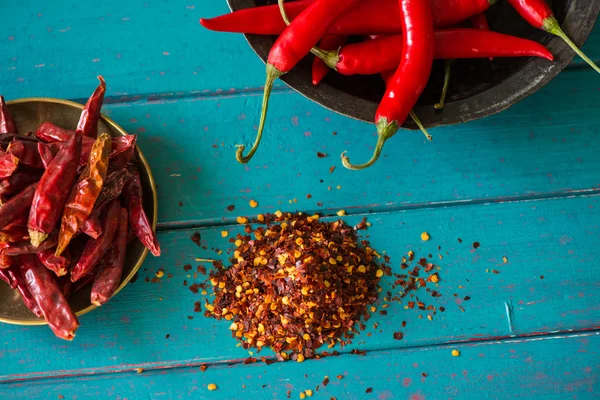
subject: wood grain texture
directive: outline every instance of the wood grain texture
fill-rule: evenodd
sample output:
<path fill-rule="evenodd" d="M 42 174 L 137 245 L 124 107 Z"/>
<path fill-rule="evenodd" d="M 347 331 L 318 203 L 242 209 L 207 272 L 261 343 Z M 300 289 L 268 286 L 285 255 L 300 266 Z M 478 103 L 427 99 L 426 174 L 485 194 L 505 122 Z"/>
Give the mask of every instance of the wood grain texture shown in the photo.
<path fill-rule="evenodd" d="M 148 157 L 158 184 L 161 224 L 193 224 L 210 225 L 235 216 L 259 211 L 344 209 L 354 212 L 428 206 L 443 202 L 483 201 L 515 196 L 545 196 L 600 189 L 599 136 L 600 117 L 595 99 L 598 95 L 597 74 L 590 70 L 566 71 L 546 88 L 505 112 L 486 119 L 458 126 L 431 130 L 435 140 L 428 144 L 420 133 L 403 131 L 388 142 L 381 160 L 373 168 L 357 172 L 345 170 L 341 165 L 339 155 L 345 149 L 355 162 L 368 159 L 375 142 L 373 127 L 332 113 L 295 94 L 281 93 L 273 96 L 267 129 L 261 148 L 250 164 L 244 166 L 234 162 L 235 144 L 253 142 L 261 100 L 260 96 L 200 99 L 112 105 L 105 108 L 106 113 L 131 132 L 140 134 L 139 144 Z M 247 204 L 252 198 L 261 205 L 255 211 Z M 226 212 L 226 207 L 233 204 L 236 208 L 235 213 Z M 327 158 L 317 158 L 317 152 L 327 153 Z"/>
<path fill-rule="evenodd" d="M 543 335 L 553 332 L 583 331 L 600 328 L 600 309 L 598 299 L 598 275 L 594 261 L 600 257 L 600 196 L 580 198 L 496 204 L 487 206 L 451 207 L 370 215 L 369 239 L 376 250 L 384 251 L 391 257 L 394 270 L 399 271 L 400 258 L 411 249 L 420 257 L 432 254 L 434 262 L 441 267 L 439 289 L 443 297 L 434 301 L 424 291 L 419 294 L 429 303 L 447 308 L 429 321 L 426 313 L 415 310 L 405 310 L 406 303 L 391 303 L 385 316 L 377 313 L 368 321 L 368 329 L 341 351 L 348 352 L 353 349 L 378 350 L 506 338 L 517 335 Z M 182 282 L 201 282 L 205 277 L 201 275 L 194 279 L 197 264 L 196 257 L 213 258 L 218 256 L 210 247 L 229 249 L 228 238 L 221 238 L 221 228 L 209 228 L 198 231 L 209 249 L 205 251 L 190 240 L 193 231 L 178 230 L 159 234 L 164 253 L 161 258 L 149 258 L 142 268 L 136 282 L 128 286 L 109 304 L 81 318 L 81 327 L 74 342 L 66 343 L 55 339 L 46 327 L 21 327 L 4 325 L 0 329 L 0 382 L 78 374 L 94 374 L 142 368 L 158 368 L 207 362 L 224 362 L 248 358 L 248 352 L 238 347 L 230 335 L 227 321 L 214 321 L 194 312 L 194 302 L 202 300 L 203 296 L 191 292 Z M 145 282 L 162 268 L 166 275 L 157 283 Z M 232 236 L 241 230 L 240 226 L 224 227 Z M 404 341 L 394 340 L 393 332 L 404 331 Z M 420 233 L 428 231 L 432 239 L 421 243 Z M 357 223 L 361 216 L 345 218 L 351 224 Z M 480 249 L 473 250 L 475 240 L 481 243 Z M 184 264 L 192 265 L 192 271 L 184 271 Z M 407 321 L 407 328 L 401 329 L 401 321 Z M 383 293 L 391 282 L 388 278 Z"/>
<path fill-rule="evenodd" d="M 254 90 L 264 84 L 264 65 L 252 51 L 241 35 L 212 32 L 201 27 L 198 22 L 200 17 L 212 17 L 229 11 L 225 1 L 182 2 L 162 1 L 130 1 L 108 0 L 90 5 L 74 0 L 46 3 L 33 0 L 4 3 L 0 20 L 3 31 L 0 41 L 1 92 L 8 99 L 36 96 L 75 99 L 85 99 L 94 88 L 96 75 L 103 74 L 108 84 L 107 95 L 114 101 L 139 97 L 194 95 L 218 95 L 224 92 L 243 92 L 250 88 Z M 600 59 L 600 31 L 597 27 L 584 48 L 590 57 Z"/>
<path fill-rule="evenodd" d="M 600 376 L 600 334 L 595 332 L 569 336 L 433 347 L 405 350 L 383 351 L 360 356 L 349 355 L 299 363 L 289 362 L 267 366 L 261 364 L 228 366 L 224 365 L 211 366 L 203 374 L 197 367 L 148 371 L 141 374 L 127 373 L 0 385 L 0 393 L 13 399 L 55 399 L 62 395 L 66 399 L 98 398 L 107 399 L 230 399 L 287 398 L 298 399 L 300 392 L 310 389 L 315 399 L 408 399 L 412 400 L 485 399 L 583 400 L 596 398 Z M 217 391 L 207 391 L 209 382 L 217 385 Z M 452 357 L 451 352 L 454 348 L 460 351 L 460 357 Z M 324 376 L 329 376 L 329 385 L 323 386 Z"/>

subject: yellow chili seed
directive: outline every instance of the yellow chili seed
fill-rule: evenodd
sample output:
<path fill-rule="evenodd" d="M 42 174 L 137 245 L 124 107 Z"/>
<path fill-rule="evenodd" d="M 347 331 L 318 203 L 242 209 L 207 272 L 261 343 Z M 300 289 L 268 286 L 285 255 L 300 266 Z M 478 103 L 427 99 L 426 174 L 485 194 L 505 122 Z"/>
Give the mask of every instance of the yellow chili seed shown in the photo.
<path fill-rule="evenodd" d="M 425 241 L 429 241 L 430 239 L 430 237 L 428 233 L 427 232 L 423 232 L 421 235 L 421 240 Z"/>
<path fill-rule="evenodd" d="M 337 215 L 341 217 L 341 216 L 345 216 L 346 214 L 345 210 L 339 210 L 337 213 Z"/>
<path fill-rule="evenodd" d="M 242 240 L 238 239 L 235 241 L 235 243 L 236 247 L 240 247 L 242 244 Z"/>
<path fill-rule="evenodd" d="M 452 350 L 452 356 L 456 357 L 460 356 L 460 351 L 455 349 L 456 350 Z"/>
<path fill-rule="evenodd" d="M 312 390 L 308 389 L 310 390 L 305 390 L 305 394 L 309 397 L 312 397 L 313 393 Z"/>
<path fill-rule="evenodd" d="M 162 278 L 164 276 L 164 272 L 161 268 L 161 270 L 158 270 L 155 275 L 157 276 L 155 277 Z"/>
<path fill-rule="evenodd" d="M 306 359 L 305 358 L 302 354 L 298 354 L 297 358 L 297 362 L 301 363 L 302 362 Z"/>
<path fill-rule="evenodd" d="M 276 217 L 281 218 L 283 214 L 280 210 L 277 210 L 274 214 Z"/>
<path fill-rule="evenodd" d="M 300 399 L 305 399 L 306 396 L 304 392 L 301 392 L 299 395 Z"/>
<path fill-rule="evenodd" d="M 440 280 L 439 279 L 437 275 L 432 275 L 430 279 L 432 281 L 430 282 L 436 283 Z"/>
<path fill-rule="evenodd" d="M 505 256 L 502 258 L 504 263 L 507 263 L 508 262 L 508 258 Z"/>
<path fill-rule="evenodd" d="M 365 273 L 366 271 L 366 267 L 364 265 L 360 265 L 358 268 L 358 271 L 361 273 Z"/>
<path fill-rule="evenodd" d="M 249 204 L 251 208 L 256 208 L 258 206 L 258 202 L 254 200 L 250 200 Z"/>
<path fill-rule="evenodd" d="M 384 272 L 380 269 L 379 268 L 376 272 L 376 277 L 378 277 L 378 278 L 383 276 L 384 274 Z"/>
<path fill-rule="evenodd" d="M 264 220 L 264 216 L 263 214 L 259 214 L 257 215 L 257 219 L 259 222 L 263 222 Z"/>
<path fill-rule="evenodd" d="M 229 233 L 227 232 L 229 231 L 224 230 L 221 232 L 221 236 L 223 237 L 227 237 Z"/>
<path fill-rule="evenodd" d="M 242 224 L 246 224 L 248 221 L 249 220 L 245 217 L 240 217 L 242 216 L 238 217 L 237 218 L 237 223 Z"/>
<path fill-rule="evenodd" d="M 209 383 L 207 387 L 209 391 L 213 391 L 217 389 L 217 388 L 216 384 L 212 383 L 210 385 Z"/>

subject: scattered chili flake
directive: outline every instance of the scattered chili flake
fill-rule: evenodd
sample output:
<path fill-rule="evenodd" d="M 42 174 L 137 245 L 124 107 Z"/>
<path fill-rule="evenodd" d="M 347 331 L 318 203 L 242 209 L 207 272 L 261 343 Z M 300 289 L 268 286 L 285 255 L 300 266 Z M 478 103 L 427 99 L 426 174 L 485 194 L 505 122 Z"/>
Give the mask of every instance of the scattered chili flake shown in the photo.
<path fill-rule="evenodd" d="M 187 316 L 188 319 L 191 320 L 195 317 L 192 316 Z"/>
<path fill-rule="evenodd" d="M 340 374 L 341 375 L 337 375 L 336 377 L 338 380 L 342 380 L 344 377 L 344 375 Z"/>
<path fill-rule="evenodd" d="M 306 197 L 307 199 L 311 199 L 312 197 L 312 195 L 311 194 L 307 194 Z"/>
<path fill-rule="evenodd" d="M 207 364 L 204 364 L 200 365 L 200 368 L 201 372 L 205 372 L 207 370 L 208 366 Z"/>
<path fill-rule="evenodd" d="M 303 399 L 307 397 L 306 396 L 304 392 L 300 392 L 299 397 L 301 398 L 299 399 Z"/>
<path fill-rule="evenodd" d="M 428 374 L 424 372 L 423 371 L 422 375 L 424 378 L 428 377 Z"/>
<path fill-rule="evenodd" d="M 217 385 L 213 383 L 209 384 L 208 384 L 207 388 L 209 391 L 213 391 L 217 389 Z"/>
<path fill-rule="evenodd" d="M 396 340 L 402 340 L 404 336 L 405 335 L 401 332 L 396 332 L 393 334 L 393 338 Z"/>
<path fill-rule="evenodd" d="M 457 357 L 460 356 L 460 351 L 455 349 L 451 351 L 451 353 L 453 357 Z"/>
<path fill-rule="evenodd" d="M 183 266 L 184 271 L 190 271 L 192 268 L 191 264 L 187 264 Z"/>
<path fill-rule="evenodd" d="M 402 327 L 406 327 L 407 324 L 406 321 L 402 321 L 402 325 L 401 323 Z"/>
<path fill-rule="evenodd" d="M 427 232 L 423 232 L 422 234 L 421 232 L 421 240 L 424 241 L 428 241 L 430 240 L 430 236 Z"/>
<path fill-rule="evenodd" d="M 60 399 L 64 399 L 64 396 L 62 395 L 58 395 L 59 400 Z"/>
<path fill-rule="evenodd" d="M 460 238 L 458 238 L 458 242 L 461 243 L 464 241 Z"/>
<path fill-rule="evenodd" d="M 195 232 L 191 237 L 191 240 L 199 246 L 201 245 L 201 236 L 199 232 Z"/>
<path fill-rule="evenodd" d="M 346 211 L 344 210 L 339 210 L 336 214 L 341 217 L 341 216 L 345 216 L 346 215 Z"/>
<path fill-rule="evenodd" d="M 464 301 L 469 301 L 471 299 L 470 296 L 465 296 L 464 299 Z"/>
<path fill-rule="evenodd" d="M 143 369 L 141 368 L 137 368 L 136 371 L 139 375 L 140 374 L 143 372 Z"/>
<path fill-rule="evenodd" d="M 501 272 L 498 270 L 493 269 L 491 272 L 495 274 L 499 274 Z"/>
<path fill-rule="evenodd" d="M 227 205 L 227 210 L 229 211 L 233 211 L 235 210 L 235 206 L 233 205 L 229 205 L 228 207 Z"/>
<path fill-rule="evenodd" d="M 505 255 L 503 258 L 502 256 L 502 259 L 504 263 L 508 263 L 508 259 Z"/>
<path fill-rule="evenodd" d="M 322 152 L 317 152 L 317 157 L 319 158 L 323 158 L 327 157 L 327 154 Z"/>
<path fill-rule="evenodd" d="M 541 274 L 540 279 L 544 279 L 544 276 L 542 275 Z"/>
<path fill-rule="evenodd" d="M 480 247 L 480 243 L 478 242 L 474 242 L 473 244 L 473 248 L 476 249 L 478 249 Z"/>
<path fill-rule="evenodd" d="M 249 203 L 250 207 L 252 208 L 256 208 L 258 206 L 258 202 L 254 200 L 250 200 Z"/>
<path fill-rule="evenodd" d="M 202 306 L 200 302 L 198 301 L 194 303 L 194 312 L 198 312 L 202 311 Z"/>
<path fill-rule="evenodd" d="M 373 391 L 374 390 L 370 387 L 366 389 L 365 392 L 366 393 L 372 393 Z"/>
<path fill-rule="evenodd" d="M 291 390 L 288 390 L 286 393 L 286 397 L 289 398 L 291 397 Z"/>
<path fill-rule="evenodd" d="M 225 230 L 222 230 L 221 232 L 221 236 L 224 238 L 228 236 L 229 234 L 229 232 Z"/>
<path fill-rule="evenodd" d="M 306 391 L 305 389 L 305 393 L 308 397 L 312 397 L 313 393 L 312 390 L 308 389 Z"/>
<path fill-rule="evenodd" d="M 168 339 L 170 338 L 170 334 L 166 334 L 165 338 Z"/>
<path fill-rule="evenodd" d="M 202 274 L 205 275 L 206 275 L 207 269 L 206 271 L 206 267 L 202 265 L 198 265 L 197 267 L 197 271 Z"/>
<path fill-rule="evenodd" d="M 328 376 L 325 376 L 323 381 L 322 382 L 323 387 L 325 387 L 329 384 L 329 380 L 330 381 Z"/>
<path fill-rule="evenodd" d="M 247 218 L 242 216 L 238 216 L 236 220 L 238 224 L 245 224 L 249 221 L 248 220 Z"/>
<path fill-rule="evenodd" d="M 155 274 L 157 278 L 162 278 L 164 275 L 164 271 L 161 269 L 159 269 Z"/>
<path fill-rule="evenodd" d="M 336 168 L 335 166 L 331 166 L 329 170 L 330 173 L 333 173 L 334 172 Z"/>
<path fill-rule="evenodd" d="M 322 207 L 323 205 L 323 203 L 322 202 L 318 202 L 317 205 L 317 206 Z"/>
<path fill-rule="evenodd" d="M 379 254 L 365 241 L 359 241 L 356 232 L 342 221 L 322 222 L 318 215 L 295 214 L 278 211 L 273 215 L 265 215 L 265 224 L 235 238 L 235 246 L 229 267 L 218 269 L 210 273 L 210 281 L 215 297 L 206 306 L 205 317 L 230 320 L 232 336 L 241 342 L 244 349 L 255 349 L 272 348 L 280 361 L 290 359 L 300 362 L 316 356 L 315 349 L 323 345 L 334 346 L 338 340 L 341 344 L 348 343 L 340 338 L 357 330 L 357 325 L 362 317 L 368 318 L 367 308 L 377 299 L 379 279 L 376 271 L 390 268 L 376 265 Z M 355 354 L 367 354 L 355 350 Z"/>

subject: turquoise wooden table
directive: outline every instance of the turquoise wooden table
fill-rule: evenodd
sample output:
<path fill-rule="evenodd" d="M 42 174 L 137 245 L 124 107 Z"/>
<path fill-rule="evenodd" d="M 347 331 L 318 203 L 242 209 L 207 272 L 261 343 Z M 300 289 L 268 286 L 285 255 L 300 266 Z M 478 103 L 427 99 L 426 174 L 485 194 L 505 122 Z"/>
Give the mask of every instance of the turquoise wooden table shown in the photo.
<path fill-rule="evenodd" d="M 164 1 L 106 0 L 101 2 L 21 0 L 3 4 L 0 19 L 0 92 L 8 99 L 37 96 L 84 100 L 96 85 L 96 76 L 102 74 L 109 84 L 104 112 L 138 137 L 151 165 L 159 187 L 159 234 L 164 256 L 147 259 L 136 279 L 109 304 L 81 318 L 82 325 L 74 342 L 58 341 L 46 327 L 0 326 L 0 393 L 3 398 L 80 399 L 285 398 L 312 389 L 314 398 L 433 399 L 598 399 L 600 376 L 600 78 L 577 60 L 547 87 L 502 114 L 464 125 L 431 130 L 435 141 L 426 144 L 419 134 L 399 135 L 386 146 L 385 157 L 369 171 L 349 172 L 340 166 L 339 154 L 348 148 L 356 160 L 367 159 L 373 143 L 374 127 L 328 112 L 279 83 L 273 96 L 268 130 L 258 155 L 247 167 L 234 162 L 235 143 L 251 143 L 256 130 L 265 68 L 241 36 L 211 33 L 199 27 L 198 18 L 227 12 L 225 1 Z M 220 231 L 240 232 L 235 218 L 279 210 L 318 212 L 329 216 L 346 209 L 346 222 L 355 223 L 366 215 L 372 224 L 368 234 L 374 247 L 389 254 L 393 268 L 399 268 L 401 256 L 410 250 L 441 255 L 438 304 L 447 310 L 429 321 L 424 314 L 396 303 L 370 320 L 368 329 L 333 357 L 301 362 L 242 364 L 249 355 L 230 337 L 227 321 L 217 322 L 194 312 L 194 303 L 203 299 L 182 284 L 202 281 L 195 273 L 198 258 L 226 258 L 213 250 L 230 246 Z M 583 47 L 592 58 L 600 60 L 600 26 Z M 432 235 L 429 243 L 419 240 L 423 230 Z M 189 238 L 199 231 L 203 248 Z M 159 269 L 165 270 L 164 278 L 151 280 Z M 395 340 L 392 333 L 403 330 L 404 340 Z M 218 385 L 216 391 L 207 391 L 210 383 Z M 258 208 L 249 207 L 250 199 L 258 202 Z"/>

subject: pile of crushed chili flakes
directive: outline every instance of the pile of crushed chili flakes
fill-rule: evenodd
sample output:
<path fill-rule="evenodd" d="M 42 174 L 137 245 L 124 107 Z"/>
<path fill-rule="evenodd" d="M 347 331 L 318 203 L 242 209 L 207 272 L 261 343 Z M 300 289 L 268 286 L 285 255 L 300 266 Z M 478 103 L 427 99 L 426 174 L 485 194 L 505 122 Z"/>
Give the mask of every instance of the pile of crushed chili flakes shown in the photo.
<path fill-rule="evenodd" d="M 272 348 L 280 361 L 291 359 L 299 362 L 315 356 L 315 349 L 326 343 L 330 347 L 343 338 L 351 339 L 356 331 L 355 326 L 362 318 L 369 319 L 368 306 L 377 301 L 380 277 L 391 274 L 391 269 L 383 263 L 379 266 L 375 261 L 381 257 L 365 240 L 359 241 L 357 231 L 366 228 L 365 220 L 353 228 L 340 220 L 327 222 L 321 221 L 319 215 L 294 214 L 277 212 L 273 215 L 259 216 L 258 220 L 265 224 L 254 229 L 248 223 L 243 234 L 229 240 L 236 246 L 228 268 L 216 264 L 217 268 L 210 276 L 214 297 L 212 303 L 205 299 L 205 316 L 231 321 L 230 329 L 245 349 Z"/>

